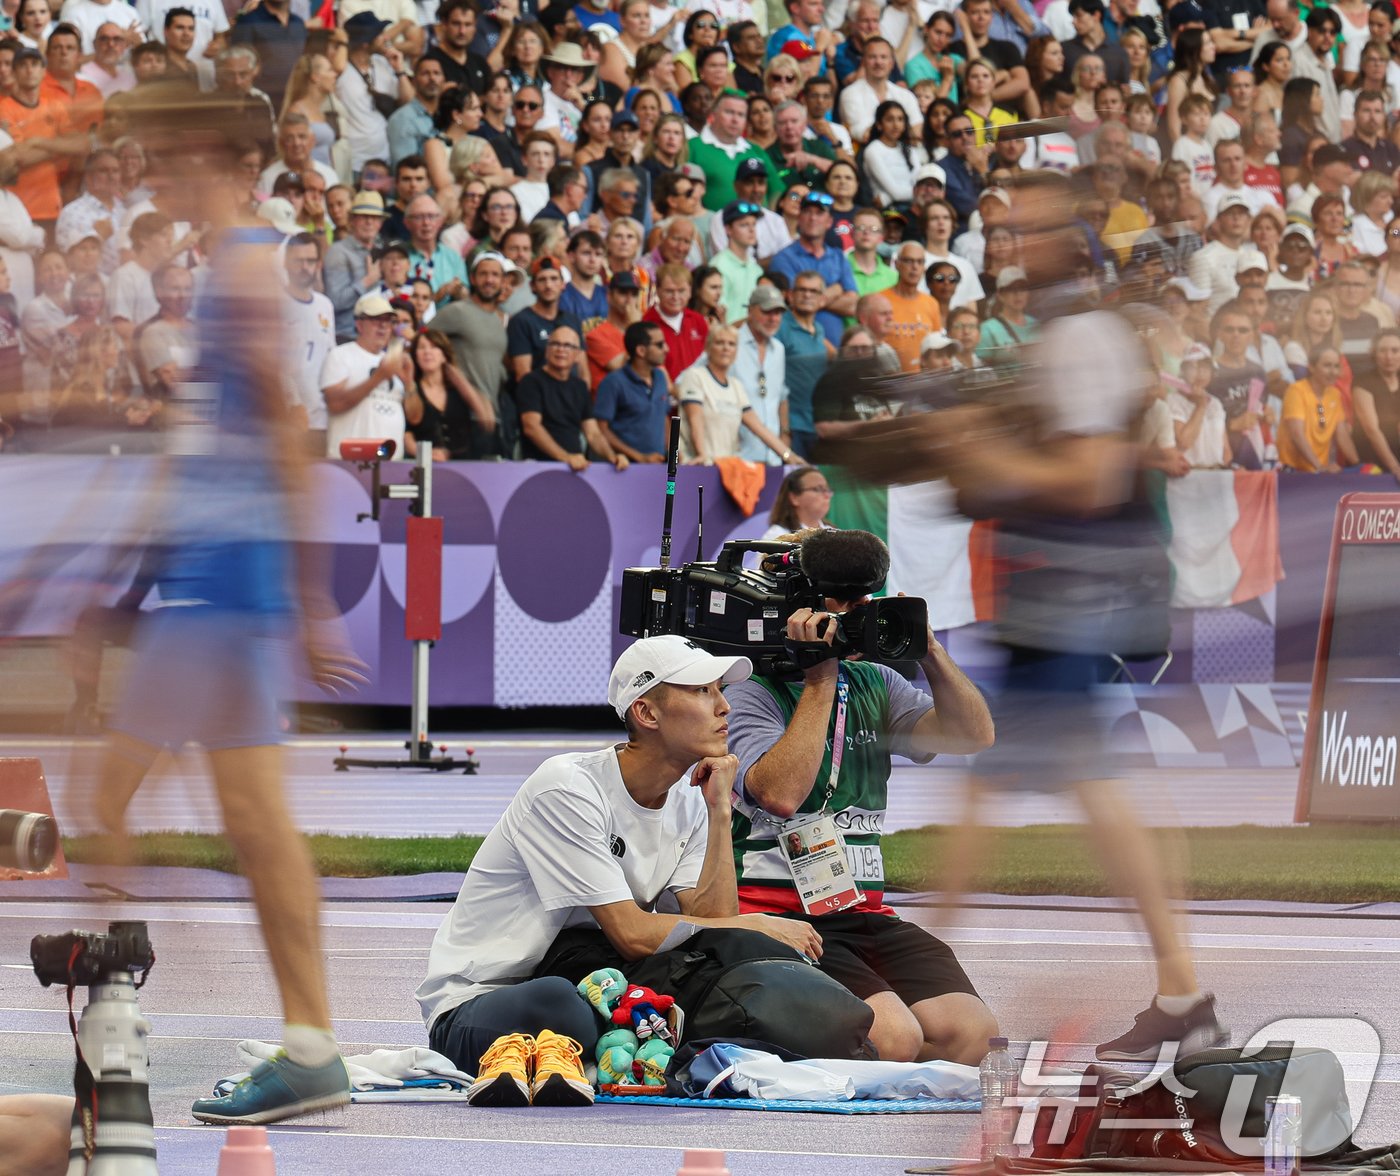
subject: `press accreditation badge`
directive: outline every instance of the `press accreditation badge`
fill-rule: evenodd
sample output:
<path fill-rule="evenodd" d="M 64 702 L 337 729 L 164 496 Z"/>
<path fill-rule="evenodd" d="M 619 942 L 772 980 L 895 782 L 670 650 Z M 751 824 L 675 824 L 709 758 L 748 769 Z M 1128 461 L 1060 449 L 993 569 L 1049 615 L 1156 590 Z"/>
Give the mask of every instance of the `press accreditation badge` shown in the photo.
<path fill-rule="evenodd" d="M 799 823 L 787 823 L 778 835 L 780 848 L 787 863 L 805 914 L 816 915 L 833 913 L 860 904 L 863 896 L 851 875 L 844 838 L 836 827 L 832 814 L 824 812 Z"/>

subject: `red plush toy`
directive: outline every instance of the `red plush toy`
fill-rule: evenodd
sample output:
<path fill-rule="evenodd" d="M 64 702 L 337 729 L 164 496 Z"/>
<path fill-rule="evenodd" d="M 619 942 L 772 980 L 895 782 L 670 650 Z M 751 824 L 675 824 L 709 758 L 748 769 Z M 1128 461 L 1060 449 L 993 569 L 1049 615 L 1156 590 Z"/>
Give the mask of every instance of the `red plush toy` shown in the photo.
<path fill-rule="evenodd" d="M 646 986 L 630 986 L 618 1002 L 612 1014 L 613 1023 L 633 1030 L 640 1041 L 645 1041 L 654 1036 L 673 1045 L 676 1044 L 663 1014 L 675 1004 L 675 997 L 659 994 Z"/>

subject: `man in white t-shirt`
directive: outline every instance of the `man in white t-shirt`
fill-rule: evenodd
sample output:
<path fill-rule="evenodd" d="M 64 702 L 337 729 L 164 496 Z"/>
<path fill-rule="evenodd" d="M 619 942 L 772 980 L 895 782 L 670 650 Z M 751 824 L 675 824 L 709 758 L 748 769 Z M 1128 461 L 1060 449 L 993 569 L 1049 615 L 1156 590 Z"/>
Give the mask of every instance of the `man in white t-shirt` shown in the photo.
<path fill-rule="evenodd" d="M 72 25 L 80 34 L 83 54 L 90 55 L 94 53 L 97 31 L 102 24 L 110 22 L 125 32 L 132 47 L 141 43 L 143 37 L 140 17 L 136 9 L 121 0 L 68 0 L 61 8 L 60 21 Z"/>
<path fill-rule="evenodd" d="M 433 940 L 426 978 L 416 991 L 433 1048 L 478 1077 L 469 1101 L 495 1105 L 592 1100 L 565 1080 L 550 1090 L 531 1089 L 528 1073 L 534 1038 L 571 1037 L 590 1058 L 599 1030 L 596 1015 L 567 978 L 535 975 L 559 933 L 570 927 L 597 928 L 622 957 L 636 962 L 670 945 L 679 924 L 759 930 L 815 959 L 821 952 L 820 937 L 807 925 L 766 916 L 739 916 L 731 839 L 731 799 L 738 762 L 727 749 L 729 705 L 720 687 L 749 678 L 753 665 L 744 657 L 716 658 L 680 636 L 668 635 L 639 640 L 620 655 L 609 678 L 608 701 L 627 727 L 627 743 L 595 751 L 559 755 L 547 760 L 527 779 L 476 854 L 454 905 Z M 658 911 L 659 901 L 672 898 L 675 915 Z"/>
<path fill-rule="evenodd" d="M 190 60 L 201 61 L 206 60 L 206 49 L 213 43 L 216 53 L 225 46 L 230 26 L 224 5 L 216 0 L 136 0 L 136 11 L 154 40 L 166 42 L 169 25 L 169 14 L 174 8 L 193 15 L 194 37 L 186 52 Z M 212 62 L 210 62 L 210 80 L 212 85 Z"/>
<path fill-rule="evenodd" d="M 889 80 L 895 64 L 893 47 L 882 36 L 867 40 L 862 56 L 863 77 L 850 83 L 842 93 L 840 100 L 841 120 L 857 141 L 879 133 L 873 127 L 875 113 L 881 103 L 888 100 L 898 102 L 905 112 L 910 128 L 916 131 L 923 126 L 923 114 L 913 93 Z"/>
<path fill-rule="evenodd" d="M 297 395 L 293 407 L 304 411 L 308 437 L 308 452 L 321 455 L 326 452 L 327 409 L 320 382 L 326 359 L 335 347 L 335 310 L 328 297 L 315 289 L 320 269 L 322 250 L 320 237 L 303 233 L 289 239 L 283 252 L 283 261 L 287 277 L 287 297 L 284 303 L 284 319 L 289 357 L 290 390 Z"/>
<path fill-rule="evenodd" d="M 1240 250 L 1247 239 L 1252 215 L 1250 200 L 1243 193 L 1229 192 L 1220 198 L 1214 224 L 1216 237 L 1194 254 L 1188 262 L 1188 276 L 1196 285 L 1209 292 L 1208 313 L 1213 314 L 1222 305 L 1237 295 L 1236 269 Z"/>
<path fill-rule="evenodd" d="M 357 339 L 338 346 L 328 353 L 319 381 L 328 414 L 326 456 L 337 458 L 342 441 L 355 438 L 391 439 L 399 454 L 403 454 L 406 425 L 403 405 L 407 381 L 412 380 L 412 361 L 406 353 L 393 357 L 385 353 L 397 319 L 391 304 L 382 295 L 371 293 L 360 298 L 353 309 Z"/>

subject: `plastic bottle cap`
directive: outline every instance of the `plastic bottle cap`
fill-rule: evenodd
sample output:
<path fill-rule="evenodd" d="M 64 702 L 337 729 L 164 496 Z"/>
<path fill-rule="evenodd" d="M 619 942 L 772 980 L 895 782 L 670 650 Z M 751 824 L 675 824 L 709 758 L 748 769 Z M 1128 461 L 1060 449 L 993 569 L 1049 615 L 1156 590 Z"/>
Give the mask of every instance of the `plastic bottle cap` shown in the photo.
<path fill-rule="evenodd" d="M 1009 1047 L 1009 1038 L 998 1036 L 989 1038 L 989 1049 L 1004 1049 Z"/>

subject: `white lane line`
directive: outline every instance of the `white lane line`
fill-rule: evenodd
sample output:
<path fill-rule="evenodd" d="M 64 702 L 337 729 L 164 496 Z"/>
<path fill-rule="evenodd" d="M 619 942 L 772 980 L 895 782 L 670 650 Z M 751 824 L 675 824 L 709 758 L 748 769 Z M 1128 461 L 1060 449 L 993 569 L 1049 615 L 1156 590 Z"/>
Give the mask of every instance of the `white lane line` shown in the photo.
<path fill-rule="evenodd" d="M 1400 939 L 1371 936 L 1299 936 L 1247 933 L 1195 932 L 1188 937 L 1191 947 L 1235 952 L 1252 951 L 1337 952 L 1351 954 L 1400 954 Z M 1004 927 L 946 928 L 939 934 L 946 942 L 988 945 L 1115 946 L 1143 947 L 1150 943 L 1146 934 L 1135 931 L 1090 931 L 1073 929 Z M 259 921 L 251 909 L 239 906 L 208 906 L 113 902 L 126 920 L 185 924 L 195 921 L 233 925 L 257 926 Z M 329 909 L 323 911 L 322 925 L 329 928 L 391 930 L 437 929 L 442 922 L 442 912 L 386 914 L 372 911 Z M 71 917 L 100 923 L 102 905 L 53 903 L 15 902 L 0 908 L 0 918 L 54 921 Z"/>
<path fill-rule="evenodd" d="M 624 1148 L 642 1150 L 675 1152 L 689 1146 L 680 1142 L 661 1144 L 642 1144 L 631 1142 L 594 1142 L 571 1140 L 545 1140 L 492 1137 L 405 1135 L 347 1132 L 330 1127 L 320 1132 L 309 1126 L 284 1130 L 274 1126 L 268 1126 L 268 1136 L 285 1135 L 305 1137 L 315 1135 L 331 1140 L 358 1139 L 393 1141 L 459 1143 L 480 1143 L 500 1145 L 603 1148 L 612 1149 Z M 746 1149 L 727 1146 L 723 1150 L 732 1154 L 783 1156 L 805 1156 L 848 1159 L 906 1160 L 911 1165 L 961 1161 L 967 1157 L 929 1157 L 912 1159 L 897 1153 L 847 1153 L 777 1149 Z M 209 1133 L 209 1128 L 203 1125 L 157 1124 L 156 1131 L 169 1130 L 202 1132 Z"/>

